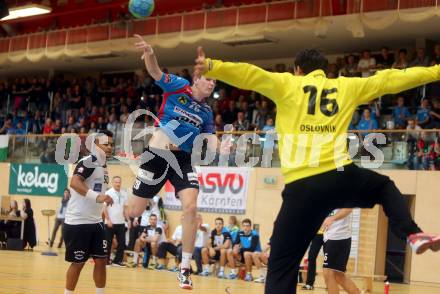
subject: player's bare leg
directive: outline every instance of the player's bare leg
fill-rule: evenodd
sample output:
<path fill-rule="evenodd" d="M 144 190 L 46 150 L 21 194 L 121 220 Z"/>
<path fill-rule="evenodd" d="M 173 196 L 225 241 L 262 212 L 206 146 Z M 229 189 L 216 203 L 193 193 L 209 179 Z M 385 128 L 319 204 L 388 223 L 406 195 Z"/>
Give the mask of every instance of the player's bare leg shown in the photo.
<path fill-rule="evenodd" d="M 71 263 L 66 275 L 66 290 L 70 291 L 74 291 L 76 287 L 80 274 L 85 263 Z"/>
<path fill-rule="evenodd" d="M 102 292 L 106 285 L 106 258 L 97 258 L 93 260 L 95 261 L 95 262 L 93 274 L 93 278 L 98 292 L 98 289 L 103 289 L 101 290 Z"/>
<path fill-rule="evenodd" d="M 196 237 L 197 227 L 196 215 L 197 211 L 197 205 L 198 189 L 191 188 L 187 188 L 178 192 L 178 195 L 181 201 L 182 205 L 182 210 L 183 214 L 182 225 L 183 230 L 182 239 L 182 260 L 179 275 L 180 287 L 184 289 L 192 289 L 192 282 L 190 276 L 190 263 L 192 258 L 192 254 L 194 250 L 194 245 Z"/>
<path fill-rule="evenodd" d="M 146 198 L 140 197 L 135 195 L 131 195 L 129 198 L 128 203 L 128 207 L 129 211 L 128 212 L 131 218 L 132 217 L 137 217 L 141 216 L 143 212 L 144 212 L 147 205 L 149 204 L 150 200 Z"/>

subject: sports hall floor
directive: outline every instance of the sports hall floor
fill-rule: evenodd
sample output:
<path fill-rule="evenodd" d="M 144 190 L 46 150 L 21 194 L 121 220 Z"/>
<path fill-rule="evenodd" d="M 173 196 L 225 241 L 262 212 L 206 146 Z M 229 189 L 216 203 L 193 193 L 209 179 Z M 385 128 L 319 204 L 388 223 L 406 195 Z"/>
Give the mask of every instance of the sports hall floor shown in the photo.
<path fill-rule="evenodd" d="M 47 248 L 38 247 L 32 252 L 0 251 L 0 294 L 62 294 L 64 290 L 64 277 L 68 265 L 63 259 L 63 250 L 60 250 L 57 257 L 42 256 L 41 251 Z M 178 289 L 175 273 L 146 270 L 140 268 L 136 269 L 110 267 L 108 270 L 106 294 L 134 294 L 138 293 L 171 294 L 177 293 L 198 294 L 226 294 L 226 287 L 230 294 L 263 294 L 263 285 L 241 281 L 220 280 L 216 278 L 193 277 L 195 288 L 192 292 Z M 440 294 L 440 287 L 393 285 L 392 284 L 390 294 Z M 92 277 L 93 264 L 88 263 L 82 273 L 75 294 L 91 294 L 95 293 Z M 322 294 L 327 292 L 321 287 L 312 292 L 299 290 L 298 293 L 309 293 Z M 383 283 L 376 283 L 374 293 L 383 293 Z"/>

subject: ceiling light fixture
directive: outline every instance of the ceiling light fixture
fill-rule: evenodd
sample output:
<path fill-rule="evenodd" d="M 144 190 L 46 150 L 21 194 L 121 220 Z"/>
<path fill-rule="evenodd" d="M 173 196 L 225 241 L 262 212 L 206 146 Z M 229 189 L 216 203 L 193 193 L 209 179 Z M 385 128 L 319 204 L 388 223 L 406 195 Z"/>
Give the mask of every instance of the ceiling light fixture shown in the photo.
<path fill-rule="evenodd" d="M 33 16 L 50 13 L 52 10 L 52 8 L 47 6 L 36 4 L 31 4 L 27 5 L 10 8 L 9 11 L 9 15 L 1 19 L 0 21 L 2 21 L 20 18 L 28 17 Z"/>

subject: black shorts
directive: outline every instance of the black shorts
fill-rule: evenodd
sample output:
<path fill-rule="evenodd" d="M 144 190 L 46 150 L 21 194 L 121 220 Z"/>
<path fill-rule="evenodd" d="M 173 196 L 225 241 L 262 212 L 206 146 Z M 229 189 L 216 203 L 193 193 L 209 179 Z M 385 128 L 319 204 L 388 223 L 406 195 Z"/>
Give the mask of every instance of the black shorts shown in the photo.
<path fill-rule="evenodd" d="M 323 248 L 324 252 L 324 259 L 323 268 L 329 269 L 345 273 L 347 264 L 349 259 L 351 247 L 351 238 L 347 239 L 339 240 L 327 240 L 324 244 Z"/>
<path fill-rule="evenodd" d="M 210 258 L 213 260 L 219 261 L 220 259 L 221 252 L 219 250 L 217 251 L 216 249 L 215 254 L 213 257 Z"/>
<path fill-rule="evenodd" d="M 97 223 L 95 224 L 84 224 L 74 225 L 64 224 L 63 229 L 64 242 L 66 247 L 65 260 L 69 262 L 80 263 L 86 262 L 90 257 L 97 258 L 107 258 L 107 242 L 105 236 L 104 223 Z"/>
<path fill-rule="evenodd" d="M 191 165 L 191 154 L 184 151 L 175 151 L 147 148 L 146 153 L 155 156 L 151 159 L 147 160 L 147 155 L 143 154 L 144 158 L 142 160 L 144 163 L 140 166 L 136 180 L 133 186 L 133 194 L 143 198 L 153 198 L 162 188 L 168 179 L 175 188 L 176 196 L 179 191 L 188 188 L 192 188 L 199 189 L 198 177 L 196 172 Z M 168 157 L 167 160 L 160 156 L 160 155 Z"/>

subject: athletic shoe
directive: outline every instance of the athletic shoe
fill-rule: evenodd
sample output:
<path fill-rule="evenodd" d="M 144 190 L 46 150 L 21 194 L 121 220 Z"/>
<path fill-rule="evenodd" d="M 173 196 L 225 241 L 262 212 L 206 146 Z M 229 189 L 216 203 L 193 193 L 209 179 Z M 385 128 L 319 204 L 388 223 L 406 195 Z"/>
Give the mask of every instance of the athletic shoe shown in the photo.
<path fill-rule="evenodd" d="M 265 277 L 261 276 L 253 281 L 256 283 L 265 283 Z"/>
<path fill-rule="evenodd" d="M 193 288 L 193 284 L 190 275 L 190 269 L 183 269 L 178 272 L 179 287 L 183 289 L 192 290 Z"/>
<path fill-rule="evenodd" d="M 418 234 L 413 234 L 408 237 L 407 241 L 410 245 L 413 251 L 417 254 L 421 254 L 425 252 L 426 250 L 430 249 L 434 251 L 436 251 L 440 250 L 440 238 L 439 236 L 435 236 L 424 233 L 416 233 Z"/>
<path fill-rule="evenodd" d="M 136 268 L 138 265 L 134 262 L 130 262 L 128 263 L 127 263 L 126 267 L 131 268 Z"/>
<path fill-rule="evenodd" d="M 121 262 L 118 263 L 114 262 L 113 261 L 112 266 L 117 267 L 126 267 L 124 266 L 126 265 Z"/>
<path fill-rule="evenodd" d="M 233 280 L 238 278 L 238 274 L 236 273 L 234 273 L 230 272 L 228 276 L 228 280 L 229 279 Z"/>
<path fill-rule="evenodd" d="M 204 276 L 205 277 L 210 275 L 210 272 L 207 270 L 205 270 L 200 273 L 199 274 L 200 276 Z"/>
<path fill-rule="evenodd" d="M 166 269 L 165 265 L 161 264 L 157 264 L 156 266 L 156 270 L 165 270 Z"/>
<path fill-rule="evenodd" d="M 430 249 L 435 252 L 440 251 L 440 236 L 436 236 L 432 238 L 433 242 L 431 245 Z"/>
<path fill-rule="evenodd" d="M 224 271 L 219 271 L 219 272 L 217 276 L 219 279 L 225 279 L 226 277 Z"/>
<path fill-rule="evenodd" d="M 169 271 L 177 273 L 179 270 L 179 268 L 177 267 L 175 267 L 169 270 Z"/>
<path fill-rule="evenodd" d="M 314 286 L 306 284 L 304 285 L 303 285 L 301 289 L 304 290 L 314 290 Z"/>
<path fill-rule="evenodd" d="M 245 279 L 244 277 L 244 281 L 249 281 L 247 282 L 253 281 L 253 278 L 251 274 L 246 274 Z"/>

